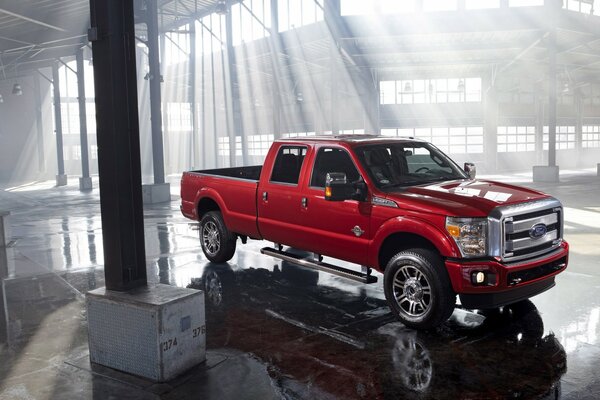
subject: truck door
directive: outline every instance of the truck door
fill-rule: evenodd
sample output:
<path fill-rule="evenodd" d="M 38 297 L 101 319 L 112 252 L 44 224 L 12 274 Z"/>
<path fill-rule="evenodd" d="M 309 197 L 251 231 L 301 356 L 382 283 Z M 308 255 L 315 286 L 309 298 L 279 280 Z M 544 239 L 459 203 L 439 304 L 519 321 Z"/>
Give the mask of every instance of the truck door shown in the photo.
<path fill-rule="evenodd" d="M 258 221 L 260 233 L 264 239 L 279 243 L 300 248 L 303 242 L 298 228 L 303 224 L 301 213 L 302 201 L 302 194 L 300 182 L 300 177 L 306 174 L 301 173 L 305 167 L 305 160 L 308 149 L 305 145 L 284 144 L 279 147 L 273 166 L 270 177 L 261 178 L 258 190 Z"/>
<path fill-rule="evenodd" d="M 371 238 L 370 225 L 371 206 L 370 202 L 362 202 L 354 200 L 338 201 L 326 201 L 324 195 L 325 180 L 328 172 L 344 172 L 348 180 L 353 182 L 361 179 L 360 173 L 346 149 L 334 146 L 322 146 L 316 150 L 312 171 L 305 184 L 303 207 L 301 209 L 301 217 L 311 243 L 307 250 L 364 265 L 367 261 L 368 242 Z"/>

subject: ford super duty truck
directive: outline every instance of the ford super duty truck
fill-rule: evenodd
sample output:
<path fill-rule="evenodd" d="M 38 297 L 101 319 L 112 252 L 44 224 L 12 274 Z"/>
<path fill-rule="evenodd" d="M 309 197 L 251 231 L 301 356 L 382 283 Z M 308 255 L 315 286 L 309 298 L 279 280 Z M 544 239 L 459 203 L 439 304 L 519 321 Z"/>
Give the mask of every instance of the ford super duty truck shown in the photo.
<path fill-rule="evenodd" d="M 238 238 L 245 244 L 248 238 L 274 242 L 275 246 L 263 248 L 261 253 L 303 266 L 321 270 L 365 283 L 377 282 L 372 269 L 383 273 L 385 296 L 393 313 L 407 326 L 422 329 L 434 327 L 444 322 L 453 312 L 458 294 L 463 307 L 471 309 L 494 308 L 527 299 L 554 286 L 555 276 L 567 267 L 569 245 L 563 239 L 563 208 L 558 200 L 541 192 L 493 181 L 475 179 L 475 166 L 467 162 L 462 169 L 432 144 L 410 138 L 390 138 L 365 136 L 335 136 L 280 140 L 273 143 L 263 165 L 184 172 L 181 184 L 181 211 L 188 218 L 199 221 L 200 243 L 206 258 L 218 264 L 233 258 Z M 322 255 L 360 265 L 360 270 L 323 262 Z M 285 249 L 283 245 L 309 252 L 310 258 Z"/>

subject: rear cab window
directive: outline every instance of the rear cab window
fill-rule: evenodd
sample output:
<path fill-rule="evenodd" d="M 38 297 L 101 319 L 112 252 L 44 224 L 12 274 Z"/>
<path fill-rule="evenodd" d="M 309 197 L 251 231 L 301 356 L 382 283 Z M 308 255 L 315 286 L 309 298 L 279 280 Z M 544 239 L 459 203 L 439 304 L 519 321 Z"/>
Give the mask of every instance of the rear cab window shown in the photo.
<path fill-rule="evenodd" d="M 279 148 L 271 174 L 270 183 L 290 185 L 297 186 L 302 168 L 307 152 L 307 147 L 298 145 L 284 145 Z"/>

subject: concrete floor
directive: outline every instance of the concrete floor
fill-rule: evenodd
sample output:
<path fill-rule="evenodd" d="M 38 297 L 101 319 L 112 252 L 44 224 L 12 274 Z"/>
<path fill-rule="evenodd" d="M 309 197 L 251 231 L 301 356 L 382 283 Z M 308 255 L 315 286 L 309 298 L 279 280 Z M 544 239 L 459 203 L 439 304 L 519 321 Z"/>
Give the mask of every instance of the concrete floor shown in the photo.
<path fill-rule="evenodd" d="M 84 292 L 103 285 L 103 257 L 98 190 L 81 194 L 75 185 L 54 189 L 51 183 L 39 183 L 0 192 L 0 209 L 10 209 L 13 241 L 6 251 L 0 250 L 0 399 L 200 399 L 292 399 L 531 398 L 600 399 L 600 260 L 600 178 L 590 171 L 564 174 L 560 185 L 532 185 L 559 197 L 565 205 L 565 235 L 572 248 L 569 269 L 558 277 L 556 287 L 524 304 L 486 317 L 459 309 L 443 327 L 434 332 L 414 332 L 395 321 L 385 303 L 381 282 L 368 287 L 326 274 L 302 269 L 259 254 L 264 242 L 238 243 L 237 255 L 226 265 L 209 264 L 201 253 L 195 226 L 179 214 L 177 187 L 173 186 L 173 202 L 145 209 L 148 275 L 151 282 L 206 289 L 208 362 L 168 384 L 159 385 L 88 363 Z M 498 177 L 511 182 L 531 180 L 526 174 Z"/>

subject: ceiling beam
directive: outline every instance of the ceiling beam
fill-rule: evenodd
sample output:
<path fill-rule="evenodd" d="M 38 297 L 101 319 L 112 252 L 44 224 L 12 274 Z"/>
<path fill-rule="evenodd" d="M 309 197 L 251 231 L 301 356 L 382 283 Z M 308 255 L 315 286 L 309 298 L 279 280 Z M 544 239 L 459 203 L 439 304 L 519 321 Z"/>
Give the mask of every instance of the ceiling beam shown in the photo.
<path fill-rule="evenodd" d="M 48 24 L 42 21 L 32 18 L 7 10 L 3 8 L 0 8 L 0 13 L 3 13 L 13 17 L 27 21 L 38 25 L 62 32 L 67 32 L 67 30 L 50 24 Z"/>

